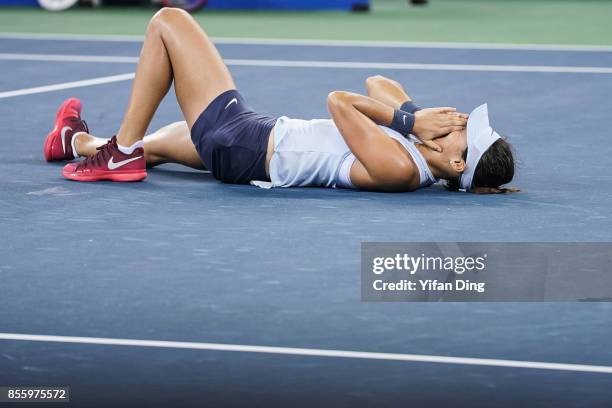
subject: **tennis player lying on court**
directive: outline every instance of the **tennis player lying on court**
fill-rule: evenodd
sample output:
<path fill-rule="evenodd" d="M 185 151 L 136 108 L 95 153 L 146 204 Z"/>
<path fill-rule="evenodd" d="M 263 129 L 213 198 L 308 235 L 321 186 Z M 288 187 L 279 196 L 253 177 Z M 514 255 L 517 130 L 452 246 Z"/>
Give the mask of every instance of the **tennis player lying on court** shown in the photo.
<path fill-rule="evenodd" d="M 165 8 L 156 14 L 149 24 L 132 88 L 129 104 L 117 136 L 109 140 L 93 137 L 81 117 L 81 103 L 73 98 L 66 101 L 58 112 L 54 129 L 46 138 L 44 152 L 47 160 L 69 160 L 85 155 L 85 160 L 65 165 L 63 175 L 68 179 L 80 181 L 139 181 L 146 177 L 146 167 L 171 162 L 211 171 L 216 179 L 229 183 L 270 182 L 273 187 L 307 186 L 338 187 L 382 191 L 411 191 L 430 185 L 440 179 L 447 179 L 449 188 L 477 192 L 506 192 L 515 190 L 500 187 L 513 179 L 514 161 L 509 144 L 489 127 L 486 105 L 481 106 L 469 117 L 450 108 L 418 109 L 398 83 L 380 76 L 367 78 L 368 96 L 338 91 L 329 94 L 327 102 L 332 119 L 307 121 L 282 117 L 277 119 L 257 114 L 247 106 L 213 43 L 189 14 L 178 9 Z M 165 127 L 146 138 L 145 133 L 162 99 L 168 92 L 173 81 L 177 99 L 186 121 Z"/>

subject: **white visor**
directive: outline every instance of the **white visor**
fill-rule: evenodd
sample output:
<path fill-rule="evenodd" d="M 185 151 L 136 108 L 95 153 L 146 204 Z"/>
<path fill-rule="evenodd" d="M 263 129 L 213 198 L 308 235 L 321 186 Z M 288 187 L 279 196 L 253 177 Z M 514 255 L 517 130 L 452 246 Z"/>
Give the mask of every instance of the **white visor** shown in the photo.
<path fill-rule="evenodd" d="M 476 167 L 481 157 L 494 142 L 502 137 L 489 126 L 488 109 L 487 104 L 483 104 L 472 111 L 469 117 L 467 127 L 467 138 L 468 150 L 465 169 L 460 178 L 460 187 L 466 191 L 470 191 Z"/>

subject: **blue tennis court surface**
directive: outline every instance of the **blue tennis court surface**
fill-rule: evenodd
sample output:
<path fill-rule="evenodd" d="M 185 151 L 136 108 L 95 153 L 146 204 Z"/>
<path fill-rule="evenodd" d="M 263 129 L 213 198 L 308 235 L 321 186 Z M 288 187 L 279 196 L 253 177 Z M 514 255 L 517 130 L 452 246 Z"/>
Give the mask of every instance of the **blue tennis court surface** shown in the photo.
<path fill-rule="evenodd" d="M 250 186 L 223 185 L 208 174 L 169 164 L 152 170 L 144 183 L 70 183 L 60 176 L 61 165 L 44 162 L 41 143 L 51 126 L 57 106 L 68 96 L 79 96 L 92 134 L 110 137 L 118 128 L 129 94 L 129 81 L 12 96 L 6 92 L 134 72 L 131 62 L 79 62 L 81 56 L 138 57 L 138 42 L 0 39 L 0 155 L 0 333 L 150 340 L 510 360 L 608 367 L 608 372 L 405 361 L 164 347 L 150 347 L 0 339 L 0 385 L 70 385 L 77 406 L 113 406 L 118 399 L 126 406 L 517 406 L 609 406 L 612 396 L 612 307 L 607 303 L 426 303 L 363 303 L 360 299 L 360 243 L 366 241 L 560 241 L 605 242 L 612 240 L 612 176 L 609 169 L 612 74 L 612 52 L 598 52 L 223 44 L 219 46 L 244 97 L 261 113 L 305 118 L 328 117 L 324 98 L 334 88 L 362 92 L 368 75 L 382 74 L 400 81 L 421 106 L 454 106 L 466 112 L 487 101 L 493 125 L 515 145 L 521 165 L 513 184 L 524 191 L 510 196 L 481 196 L 447 192 L 440 186 L 402 195 L 308 188 L 263 190 Z M 161 105 L 150 130 L 182 119 L 172 94 Z M 319 63 L 347 62 L 343 67 L 321 67 Z M 391 69 L 385 63 L 416 64 Z M 51 61 L 60 54 L 67 61 Z"/>

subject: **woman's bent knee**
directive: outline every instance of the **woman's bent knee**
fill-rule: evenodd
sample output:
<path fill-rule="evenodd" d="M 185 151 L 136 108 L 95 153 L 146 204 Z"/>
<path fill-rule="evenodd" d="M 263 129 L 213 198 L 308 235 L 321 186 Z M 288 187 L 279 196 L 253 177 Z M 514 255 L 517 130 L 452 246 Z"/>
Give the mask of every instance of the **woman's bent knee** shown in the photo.
<path fill-rule="evenodd" d="M 199 26 L 190 14 L 184 10 L 178 8 L 164 7 L 157 12 L 150 20 L 147 30 L 147 34 L 155 33 L 164 37 L 174 31 L 178 31 L 180 28 L 194 24 Z"/>
<path fill-rule="evenodd" d="M 161 9 L 151 18 L 150 25 L 167 24 L 172 24 L 180 21 L 186 19 L 190 19 L 191 17 L 187 11 L 177 8 L 165 7 Z"/>

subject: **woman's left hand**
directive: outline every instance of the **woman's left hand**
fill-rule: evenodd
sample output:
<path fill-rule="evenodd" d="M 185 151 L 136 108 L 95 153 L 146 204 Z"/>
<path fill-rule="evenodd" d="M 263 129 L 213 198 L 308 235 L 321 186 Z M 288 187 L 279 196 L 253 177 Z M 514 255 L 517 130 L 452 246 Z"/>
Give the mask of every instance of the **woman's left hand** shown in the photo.
<path fill-rule="evenodd" d="M 440 137 L 445 136 L 454 131 L 459 131 L 464 129 L 467 125 L 468 115 L 463 113 L 458 113 L 455 108 L 446 107 L 440 108 L 431 108 L 420 110 L 415 113 L 415 121 L 412 133 L 416 136 L 427 146 L 433 149 L 441 152 L 442 150 L 433 140 Z"/>

